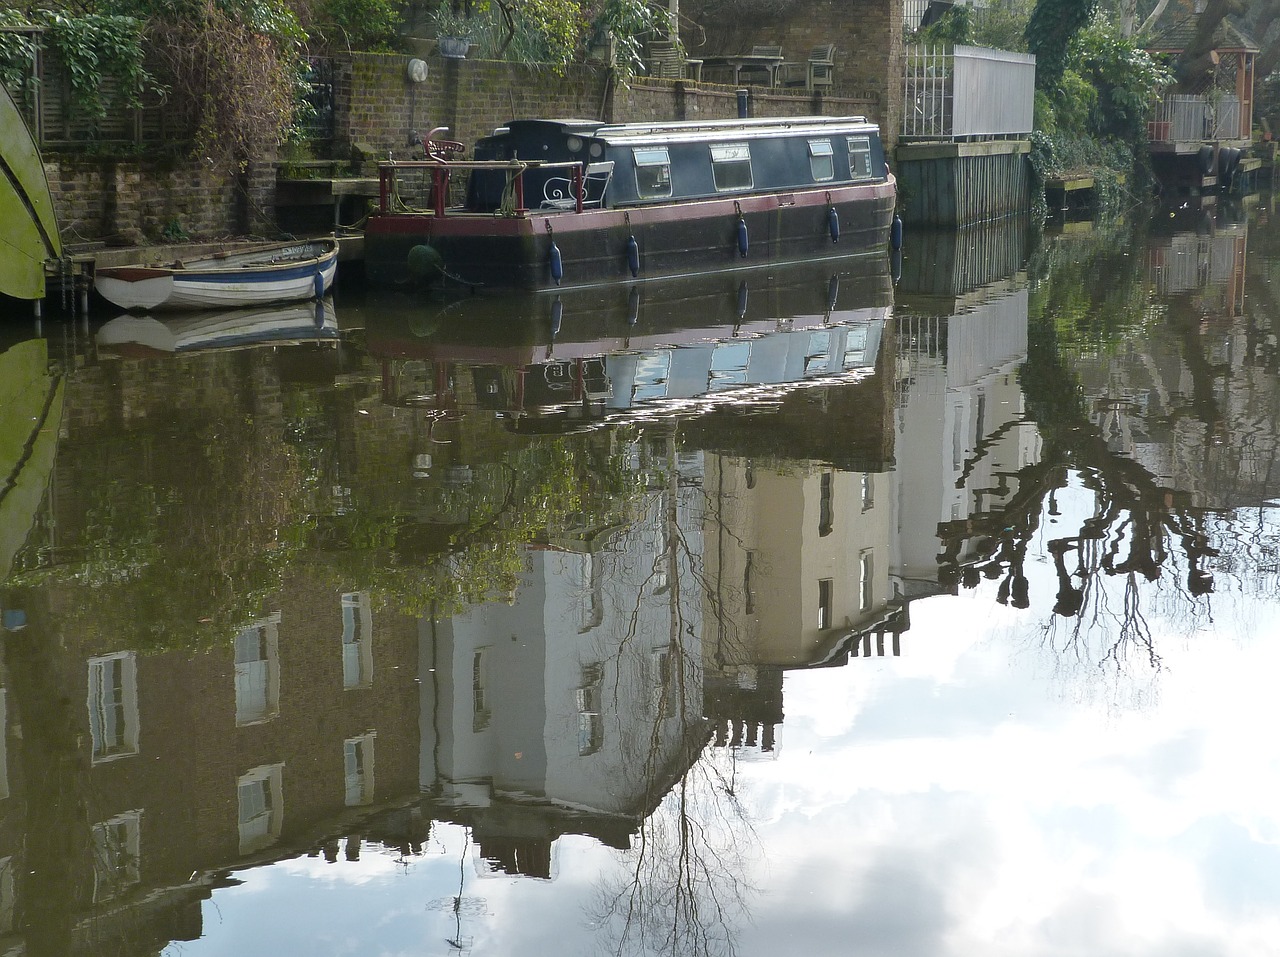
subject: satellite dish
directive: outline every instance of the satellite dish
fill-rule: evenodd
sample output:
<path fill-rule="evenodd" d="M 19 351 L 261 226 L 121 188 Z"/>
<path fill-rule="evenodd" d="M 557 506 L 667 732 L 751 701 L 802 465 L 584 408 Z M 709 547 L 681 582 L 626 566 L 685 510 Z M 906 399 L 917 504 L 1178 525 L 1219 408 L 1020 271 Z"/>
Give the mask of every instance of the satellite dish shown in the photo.
<path fill-rule="evenodd" d="M 417 58 L 413 58 L 408 61 L 407 68 L 407 75 L 409 80 L 414 83 L 420 83 L 425 81 L 428 76 L 428 65 L 426 61 Z"/>

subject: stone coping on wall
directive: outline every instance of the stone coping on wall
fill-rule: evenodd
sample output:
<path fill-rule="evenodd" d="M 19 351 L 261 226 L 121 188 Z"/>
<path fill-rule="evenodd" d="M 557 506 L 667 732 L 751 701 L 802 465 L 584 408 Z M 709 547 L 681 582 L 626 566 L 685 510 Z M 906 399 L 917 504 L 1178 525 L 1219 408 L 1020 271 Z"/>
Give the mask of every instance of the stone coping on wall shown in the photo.
<path fill-rule="evenodd" d="M 993 140 L 957 142 L 898 142 L 896 154 L 899 161 L 923 161 L 981 156 L 1025 154 L 1030 152 L 1030 141 L 1025 139 Z"/>

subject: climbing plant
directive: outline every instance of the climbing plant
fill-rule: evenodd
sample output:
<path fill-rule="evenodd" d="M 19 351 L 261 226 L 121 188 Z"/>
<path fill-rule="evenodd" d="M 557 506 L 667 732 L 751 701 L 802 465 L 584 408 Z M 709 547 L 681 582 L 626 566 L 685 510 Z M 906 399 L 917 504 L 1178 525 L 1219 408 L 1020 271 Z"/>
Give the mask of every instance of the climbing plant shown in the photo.
<path fill-rule="evenodd" d="M 111 78 L 128 105 L 136 106 L 144 92 L 156 82 L 144 66 L 143 23 L 136 17 L 115 13 L 68 13 L 56 10 L 38 10 L 28 16 L 14 9 L 0 10 L 0 26 L 41 28 L 41 43 L 54 52 L 65 66 L 75 106 L 91 117 L 102 117 L 107 109 L 103 99 L 104 79 Z M 32 75 L 33 59 L 36 53 L 36 41 L 32 35 L 0 32 L 0 77 L 11 91 L 25 91 Z"/>
<path fill-rule="evenodd" d="M 1069 62 L 1071 41 L 1091 20 L 1097 8 L 1098 0 L 1037 0 L 1026 28 L 1027 49 L 1037 57 L 1036 87 L 1049 90 L 1056 89 Z"/>
<path fill-rule="evenodd" d="M 169 87 L 171 108 L 189 116 L 195 129 L 195 153 L 214 166 L 240 167 L 265 155 L 291 136 L 296 120 L 305 65 L 302 55 L 306 34 L 291 8 L 282 0 L 118 0 L 135 15 L 146 20 L 148 37 L 158 73 Z"/>

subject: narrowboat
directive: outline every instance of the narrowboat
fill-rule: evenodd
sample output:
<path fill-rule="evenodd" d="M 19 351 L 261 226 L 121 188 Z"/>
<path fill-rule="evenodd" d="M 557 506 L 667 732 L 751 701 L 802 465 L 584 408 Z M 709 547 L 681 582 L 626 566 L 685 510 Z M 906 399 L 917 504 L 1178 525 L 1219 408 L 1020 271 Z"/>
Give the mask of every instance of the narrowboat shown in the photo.
<path fill-rule="evenodd" d="M 427 159 L 380 163 L 380 207 L 368 220 L 365 237 L 366 277 L 375 284 L 451 282 L 465 287 L 539 290 L 643 280 L 883 252 L 890 241 L 896 196 L 895 180 L 887 166 L 878 127 L 862 117 L 793 117 L 656 124 L 611 125 L 589 120 L 515 120 L 474 144 L 474 160 L 454 160 L 464 145 L 426 140 Z"/>

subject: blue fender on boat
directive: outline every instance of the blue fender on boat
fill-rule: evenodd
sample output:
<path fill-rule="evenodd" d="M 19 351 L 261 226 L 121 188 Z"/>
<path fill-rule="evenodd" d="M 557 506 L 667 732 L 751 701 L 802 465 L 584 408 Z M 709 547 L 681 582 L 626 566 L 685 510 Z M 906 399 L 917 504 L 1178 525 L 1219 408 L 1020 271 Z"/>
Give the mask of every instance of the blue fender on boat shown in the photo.
<path fill-rule="evenodd" d="M 902 248 L 903 238 L 903 223 L 900 217 L 896 213 L 893 217 L 891 225 L 890 240 L 891 248 L 897 250 Z"/>
<path fill-rule="evenodd" d="M 840 231 L 840 227 L 838 213 L 835 207 L 831 206 L 828 213 L 828 227 L 832 242 L 835 243 L 839 241 Z"/>
<path fill-rule="evenodd" d="M 740 217 L 737 224 L 737 246 L 740 256 L 745 258 L 747 256 L 749 245 L 747 225 L 744 218 Z"/>
<path fill-rule="evenodd" d="M 637 325 L 641 302 L 641 295 L 639 286 L 633 286 L 629 294 L 628 309 L 628 325 L 633 326 Z"/>
<path fill-rule="evenodd" d="M 637 241 L 633 235 L 628 237 L 626 252 L 628 267 L 633 277 L 637 277 L 639 272 L 640 265 L 639 258 L 639 250 Z"/>
<path fill-rule="evenodd" d="M 324 294 L 324 278 L 321 270 L 317 270 L 314 276 L 314 281 L 313 285 L 314 291 L 314 298 L 321 299 Z"/>
<path fill-rule="evenodd" d="M 557 245 L 553 242 L 550 247 L 549 253 L 550 261 L 550 275 L 556 285 L 560 285 L 564 273 L 561 253 Z"/>

